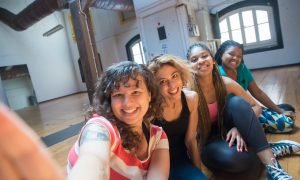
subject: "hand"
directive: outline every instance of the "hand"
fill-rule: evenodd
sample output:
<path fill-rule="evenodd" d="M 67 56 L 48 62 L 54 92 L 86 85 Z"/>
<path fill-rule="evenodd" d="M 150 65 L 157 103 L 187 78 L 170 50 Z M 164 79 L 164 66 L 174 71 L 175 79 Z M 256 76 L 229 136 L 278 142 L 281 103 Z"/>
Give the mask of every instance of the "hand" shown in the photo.
<path fill-rule="evenodd" d="M 282 114 L 291 118 L 292 118 L 294 121 L 296 117 L 296 113 L 292 111 L 283 111 L 283 113 Z"/>
<path fill-rule="evenodd" d="M 244 141 L 236 127 L 232 127 L 234 128 L 231 128 L 229 132 L 227 133 L 226 137 L 226 141 L 229 142 L 229 147 L 232 147 L 232 144 L 233 146 L 235 139 L 237 143 L 237 151 L 239 152 L 243 152 L 243 149 L 245 149 L 245 151 L 248 151 L 245 141 Z"/>
<path fill-rule="evenodd" d="M 255 106 L 252 107 L 252 108 L 254 112 L 256 115 L 256 117 L 259 117 L 261 115 L 262 111 L 262 107 L 257 105 Z"/>

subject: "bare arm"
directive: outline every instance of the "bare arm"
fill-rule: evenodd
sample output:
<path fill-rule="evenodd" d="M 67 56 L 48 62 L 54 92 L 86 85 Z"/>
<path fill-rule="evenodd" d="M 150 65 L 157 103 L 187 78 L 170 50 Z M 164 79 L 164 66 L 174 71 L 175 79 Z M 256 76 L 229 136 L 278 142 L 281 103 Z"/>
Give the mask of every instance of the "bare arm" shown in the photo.
<path fill-rule="evenodd" d="M 227 77 L 222 76 L 227 90 L 228 94 L 234 94 L 234 95 L 242 97 L 245 101 L 247 101 L 252 108 L 256 115 L 257 116 L 259 116 L 260 115 L 262 110 L 260 105 L 254 100 L 252 96 L 251 96 L 245 91 L 244 90 L 238 83 L 231 79 Z"/>
<path fill-rule="evenodd" d="M 169 149 L 155 149 L 153 153 L 151 159 L 151 161 L 147 176 L 147 180 L 167 180 L 169 176 L 170 164 Z"/>
<path fill-rule="evenodd" d="M 189 122 L 187 131 L 185 139 L 185 143 L 189 154 L 194 165 L 200 169 L 201 169 L 201 163 L 200 154 L 197 143 L 196 138 L 197 129 L 198 123 L 198 107 L 197 109 L 198 103 L 198 96 L 196 92 L 190 91 L 184 91 L 186 95 L 186 97 L 188 104 L 190 112 Z"/>
<path fill-rule="evenodd" d="M 296 114 L 294 112 L 290 111 L 285 111 L 281 109 L 265 94 L 259 87 L 254 80 L 249 84 L 248 89 L 252 96 L 255 98 L 262 104 L 273 111 L 274 111 L 280 114 L 285 114 L 283 115 L 289 116 L 294 119 L 296 118 Z"/>
<path fill-rule="evenodd" d="M 282 114 L 283 112 L 265 93 L 260 89 L 254 80 L 249 84 L 248 89 L 252 96 L 258 100 L 261 103 L 265 106 L 273 111 L 277 112 L 278 113 Z"/>
<path fill-rule="evenodd" d="M 78 159 L 76 163 L 72 169 L 68 178 L 68 179 L 72 180 L 93 179 L 109 179 L 109 165 L 110 149 L 110 145 L 109 132 L 105 127 L 98 124 L 90 124 L 84 129 L 80 138 L 79 144 L 80 144 Z"/>
<path fill-rule="evenodd" d="M 0 179 L 54 179 L 58 180 L 65 179 L 57 164 L 52 158 L 44 145 L 40 142 L 40 138 L 35 134 L 33 130 L 24 123 L 24 121 L 17 116 L 6 107 L 0 103 Z"/>

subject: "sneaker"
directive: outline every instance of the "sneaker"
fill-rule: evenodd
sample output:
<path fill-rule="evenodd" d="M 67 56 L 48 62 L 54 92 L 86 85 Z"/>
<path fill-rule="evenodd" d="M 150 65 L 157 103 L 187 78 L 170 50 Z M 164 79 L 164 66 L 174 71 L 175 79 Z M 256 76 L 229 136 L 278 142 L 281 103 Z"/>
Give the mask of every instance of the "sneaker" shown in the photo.
<path fill-rule="evenodd" d="M 276 160 L 274 158 L 275 162 L 269 165 L 266 165 L 266 169 L 267 173 L 266 180 L 292 180 L 293 178 L 293 177 L 287 174 L 288 173 L 284 171 Z"/>
<path fill-rule="evenodd" d="M 300 151 L 300 144 L 298 142 L 287 140 L 282 140 L 280 141 L 269 143 L 273 153 L 275 157 L 281 157 L 283 156 L 292 154 L 296 152 Z"/>

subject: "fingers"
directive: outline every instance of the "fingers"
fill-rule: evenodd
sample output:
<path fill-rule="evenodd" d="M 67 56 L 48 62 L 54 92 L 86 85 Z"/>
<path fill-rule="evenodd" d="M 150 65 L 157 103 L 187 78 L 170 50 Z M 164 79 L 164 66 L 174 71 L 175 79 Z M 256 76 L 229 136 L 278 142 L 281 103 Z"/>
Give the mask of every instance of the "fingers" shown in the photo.
<path fill-rule="evenodd" d="M 243 152 L 244 149 L 247 153 L 248 150 L 245 142 L 242 137 L 238 135 L 236 138 L 237 142 L 237 151 L 239 152 Z"/>

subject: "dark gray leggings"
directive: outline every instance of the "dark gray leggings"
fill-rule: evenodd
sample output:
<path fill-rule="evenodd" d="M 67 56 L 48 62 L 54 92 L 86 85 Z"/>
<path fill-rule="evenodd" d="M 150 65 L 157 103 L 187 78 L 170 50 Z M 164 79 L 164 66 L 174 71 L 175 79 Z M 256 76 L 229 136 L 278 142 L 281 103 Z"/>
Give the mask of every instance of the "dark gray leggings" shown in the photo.
<path fill-rule="evenodd" d="M 257 158 L 256 153 L 261 151 L 269 147 L 267 140 L 260 124 L 255 114 L 252 109 L 249 105 L 243 98 L 236 96 L 230 98 L 228 97 L 223 116 L 225 129 L 229 131 L 232 127 L 236 127 L 247 144 L 249 152 L 237 152 L 236 146 L 229 148 L 228 143 L 223 140 L 219 138 L 209 141 L 204 147 L 201 155 L 203 163 L 211 170 L 216 170 L 226 172 L 241 172 L 248 169 L 258 163 L 259 163 L 258 156 Z M 211 132 L 211 137 L 217 136 L 219 131 L 217 126 L 213 126 Z"/>

